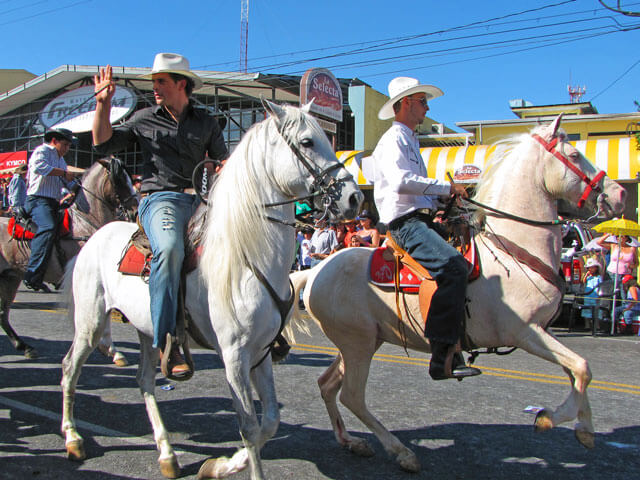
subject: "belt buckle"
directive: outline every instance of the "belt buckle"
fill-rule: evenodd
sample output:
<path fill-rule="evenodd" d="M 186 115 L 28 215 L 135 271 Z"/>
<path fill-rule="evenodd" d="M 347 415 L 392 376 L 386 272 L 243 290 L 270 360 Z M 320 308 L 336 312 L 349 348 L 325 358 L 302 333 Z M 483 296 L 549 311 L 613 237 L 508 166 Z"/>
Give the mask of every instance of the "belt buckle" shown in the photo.
<path fill-rule="evenodd" d="M 417 213 L 430 216 L 431 214 L 431 209 L 427 208 L 420 208 L 416 210 Z"/>

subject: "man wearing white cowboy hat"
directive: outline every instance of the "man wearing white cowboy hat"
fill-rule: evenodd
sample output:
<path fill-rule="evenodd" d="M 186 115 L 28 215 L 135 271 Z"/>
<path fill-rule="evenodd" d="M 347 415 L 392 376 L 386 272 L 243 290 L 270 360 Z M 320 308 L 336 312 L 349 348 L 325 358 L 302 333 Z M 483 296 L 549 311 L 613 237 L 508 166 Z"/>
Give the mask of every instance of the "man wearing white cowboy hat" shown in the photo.
<path fill-rule="evenodd" d="M 436 281 L 438 288 L 432 299 L 426 321 L 425 336 L 429 339 L 432 353 L 429 372 L 433 379 L 460 378 L 481 374 L 480 370 L 465 365 L 462 355 L 454 351 L 462 333 L 467 279 L 467 267 L 465 261 L 456 249 L 446 243 L 433 228 L 432 216 L 438 205 L 438 197 L 454 194 L 468 196 L 463 186 L 429 178 L 420 151 L 419 142 L 414 130 L 423 121 L 428 110 L 428 101 L 443 95 L 442 91 L 434 86 L 420 84 L 416 79 L 408 77 L 396 77 L 388 85 L 390 99 L 380 109 L 378 116 L 382 120 L 394 118 L 393 124 L 381 138 L 372 155 L 375 170 L 374 179 L 374 198 L 382 222 L 387 224 L 394 240 L 431 273 Z"/>
<path fill-rule="evenodd" d="M 172 53 L 158 53 L 155 58 L 151 73 L 141 77 L 152 80 L 156 105 L 138 111 L 123 125 L 113 129 L 109 119 L 112 98 L 116 89 L 110 65 L 102 69 L 94 79 L 96 95 L 96 113 L 92 130 L 94 149 L 101 154 L 111 154 L 137 143 L 142 151 L 143 169 L 139 215 L 153 250 L 149 282 L 151 301 L 151 315 L 154 327 L 154 347 L 165 349 L 167 333 L 175 337 L 177 305 L 180 273 L 184 257 L 184 236 L 187 224 L 198 204 L 190 182 L 196 165 L 208 156 L 215 160 L 224 160 L 229 154 L 217 119 L 200 109 L 195 109 L 189 98 L 193 90 L 201 87 L 203 83 L 199 76 L 191 71 L 188 60 L 183 56 Z M 176 347 L 172 348 L 168 364 L 171 375 L 177 379 L 190 377 L 191 371 Z"/>
<path fill-rule="evenodd" d="M 26 212 L 37 226 L 37 231 L 31 243 L 31 251 L 23 282 L 26 287 L 38 291 L 49 292 L 49 288 L 43 283 L 44 277 L 54 244 L 58 220 L 59 203 L 63 196 L 63 188 L 74 191 L 73 180 L 82 170 L 67 166 L 63 157 L 69 150 L 72 144 L 76 143 L 77 139 L 70 130 L 62 128 L 53 128 L 44 134 L 44 143 L 33 151 L 28 163 L 27 195 L 24 207 Z"/>

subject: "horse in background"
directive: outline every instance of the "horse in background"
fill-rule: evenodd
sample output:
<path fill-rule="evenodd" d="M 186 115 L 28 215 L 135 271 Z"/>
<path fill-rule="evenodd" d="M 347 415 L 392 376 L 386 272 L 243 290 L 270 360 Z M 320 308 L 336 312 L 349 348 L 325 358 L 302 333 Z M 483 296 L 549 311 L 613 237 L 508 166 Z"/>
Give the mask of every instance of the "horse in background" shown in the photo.
<path fill-rule="evenodd" d="M 58 285 L 62 283 L 66 262 L 76 256 L 89 237 L 102 226 L 124 215 L 131 220 L 135 219 L 138 201 L 129 176 L 119 159 L 113 157 L 98 160 L 80 178 L 81 187 L 72 206 L 68 209 L 70 217 L 70 233 L 58 240 L 59 247 L 55 245 L 43 282 Z M 9 320 L 9 313 L 27 266 L 30 254 L 30 241 L 12 238 L 8 227 L 10 218 L 2 217 L 0 221 L 0 324 L 14 347 L 28 358 L 37 358 L 37 351 L 19 336 L 12 327 Z M 102 352 L 107 354 L 111 344 L 110 336 L 106 335 Z"/>
<path fill-rule="evenodd" d="M 561 227 L 554 222 L 557 218 L 557 200 L 564 199 L 579 205 L 600 206 L 609 216 L 623 212 L 626 195 L 624 189 L 607 177 L 569 143 L 565 134 L 559 130 L 560 115 L 550 125 L 537 127 L 529 134 L 524 134 L 501 144 L 483 173 L 474 200 L 488 207 L 478 209 L 476 219 L 481 228 L 474 235 L 481 266 L 481 277 L 468 285 L 468 317 L 466 323 L 466 335 L 472 348 L 513 346 L 562 366 L 571 383 L 571 391 L 567 399 L 555 410 L 545 409 L 538 413 L 535 422 L 536 431 L 545 431 L 561 423 L 577 419 L 575 434 L 579 442 L 589 448 L 594 447 L 594 431 L 587 391 L 592 376 L 587 361 L 566 347 L 547 328 L 561 308 L 563 289 L 557 279 L 560 265 Z M 380 423 L 369 411 L 365 402 L 365 390 L 372 356 L 386 342 L 429 353 L 429 342 L 424 336 L 424 326 L 409 321 L 406 317 L 421 318 L 417 294 L 403 297 L 407 305 L 400 324 L 396 311 L 396 298 L 393 289 L 384 290 L 369 283 L 368 271 L 372 249 L 348 248 L 334 254 L 312 269 L 293 273 L 291 278 L 297 292 L 304 288 L 303 300 L 307 312 L 339 350 L 338 356 L 318 381 L 337 441 L 357 454 L 369 457 L 374 452 L 367 442 L 348 433 L 336 402 L 339 391 L 341 402 L 359 418 L 378 438 L 387 452 L 403 469 L 414 472 L 421 469 L 417 457 Z M 523 261 L 520 250 L 524 250 L 547 268 L 533 268 Z M 305 326 L 309 317 L 294 315 L 293 325 Z M 517 217 L 513 219 L 491 210 L 498 208 Z"/>
<path fill-rule="evenodd" d="M 331 219 L 354 218 L 364 198 L 352 177 L 338 160 L 326 136 L 309 112 L 309 107 L 281 107 L 266 101 L 267 119 L 254 125 L 245 135 L 225 164 L 209 196 L 202 246 L 202 255 L 195 270 L 186 275 L 185 308 L 201 345 L 216 350 L 223 361 L 245 448 L 238 451 L 230 458 L 209 459 L 201 467 L 198 478 L 222 478 L 250 466 L 252 480 L 264 479 L 259 450 L 275 432 L 279 422 L 279 412 L 269 354 L 270 345 L 282 328 L 295 299 L 289 283 L 289 273 L 295 254 L 295 201 L 311 197 L 317 207 Z M 152 347 L 153 336 L 148 284 L 138 276 L 126 276 L 117 272 L 116 265 L 137 226 L 115 221 L 100 229 L 81 250 L 71 271 L 69 312 L 75 324 L 75 335 L 70 349 L 63 361 L 63 411 L 62 428 L 68 457 L 74 461 L 86 458 L 82 438 L 77 430 L 73 416 L 74 397 L 81 368 L 109 324 L 109 312 L 118 309 L 137 330 L 140 342 L 140 359 L 137 377 L 160 454 L 158 461 L 163 475 L 172 479 L 180 474 L 180 468 L 161 417 L 154 393 L 158 350 Z M 254 407 L 252 385 L 262 403 L 260 423 Z"/>

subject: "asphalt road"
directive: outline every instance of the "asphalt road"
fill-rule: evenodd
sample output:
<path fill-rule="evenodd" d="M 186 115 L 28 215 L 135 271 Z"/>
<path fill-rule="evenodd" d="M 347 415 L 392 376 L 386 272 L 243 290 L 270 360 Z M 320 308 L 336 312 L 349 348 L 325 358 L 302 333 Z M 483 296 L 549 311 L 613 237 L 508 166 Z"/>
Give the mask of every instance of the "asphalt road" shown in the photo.
<path fill-rule="evenodd" d="M 359 458 L 341 448 L 335 440 L 315 381 L 331 362 L 336 349 L 317 331 L 310 337 L 300 335 L 287 361 L 275 367 L 276 386 L 281 407 L 281 423 L 277 434 L 262 450 L 265 473 L 270 479 L 505 479 L 509 478 L 566 479 L 636 479 L 640 470 L 640 339 L 636 337 L 597 337 L 558 330 L 562 342 L 588 359 L 594 377 L 589 393 L 596 431 L 596 449 L 586 451 L 574 438 L 571 423 L 542 434 L 533 433 L 533 415 L 524 411 L 527 406 L 557 407 L 568 394 L 568 381 L 559 367 L 518 351 L 506 357 L 482 356 L 476 362 L 485 374 L 459 383 L 454 381 L 434 382 L 427 377 L 427 355 L 412 353 L 408 358 L 400 347 L 384 346 L 373 363 L 367 394 L 368 404 L 377 417 L 417 454 L 423 468 L 419 474 L 404 473 L 389 459 L 378 442 L 354 416 L 342 409 L 347 426 L 352 432 L 369 440 L 377 452 L 372 458 Z M 137 335 L 129 325 L 113 324 L 115 340 L 130 362 L 130 367 L 117 368 L 95 351 L 83 369 L 76 398 L 76 414 L 89 458 L 81 464 L 66 460 L 63 440 L 59 432 L 61 407 L 60 363 L 72 340 L 72 329 L 56 302 L 60 295 L 20 292 L 12 314 L 14 328 L 40 351 L 38 360 L 26 360 L 15 352 L 5 336 L 0 333 L 0 479 L 160 479 L 154 440 L 135 378 L 137 359 Z M 222 367 L 215 353 L 195 350 L 197 372 L 189 382 L 171 384 L 158 375 L 158 384 L 157 399 L 182 467 L 183 478 L 194 479 L 201 463 L 210 456 L 231 455 L 239 444 L 239 435 Z M 242 472 L 234 478 L 249 479 L 249 473 Z"/>

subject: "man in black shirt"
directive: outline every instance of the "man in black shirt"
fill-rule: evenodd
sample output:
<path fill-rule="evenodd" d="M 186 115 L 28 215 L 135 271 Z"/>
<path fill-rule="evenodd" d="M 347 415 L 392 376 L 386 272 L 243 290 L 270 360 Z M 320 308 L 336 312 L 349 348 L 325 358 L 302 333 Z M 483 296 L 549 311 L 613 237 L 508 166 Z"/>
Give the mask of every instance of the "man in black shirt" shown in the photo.
<path fill-rule="evenodd" d="M 201 110 L 195 109 L 189 99 L 193 90 L 202 87 L 202 80 L 190 70 L 188 60 L 180 55 L 169 53 L 158 53 L 155 58 L 151 74 L 144 77 L 152 80 L 156 105 L 136 112 L 123 126 L 112 129 L 109 118 L 112 98 L 116 89 L 110 66 L 101 69 L 99 75 L 94 77 L 96 96 L 96 113 L 92 130 L 94 149 L 101 154 L 109 154 L 123 150 L 137 142 L 140 147 L 144 161 L 141 192 L 143 197 L 139 207 L 139 215 L 146 234 L 149 238 L 153 253 L 149 282 L 151 302 L 151 316 L 154 328 L 154 347 L 164 349 L 167 333 L 175 336 L 177 304 L 180 273 L 184 257 L 184 235 L 187 224 L 198 203 L 192 189 L 191 180 L 194 167 L 207 156 L 218 161 L 227 157 L 228 153 L 217 119 Z M 172 348 L 168 367 L 175 378 L 189 377 L 191 372 L 176 348 Z"/>

